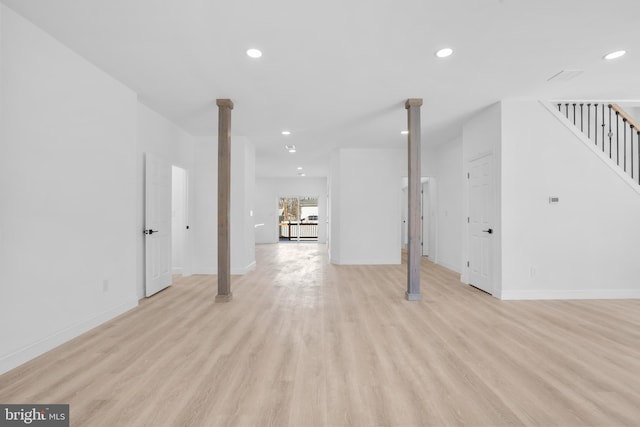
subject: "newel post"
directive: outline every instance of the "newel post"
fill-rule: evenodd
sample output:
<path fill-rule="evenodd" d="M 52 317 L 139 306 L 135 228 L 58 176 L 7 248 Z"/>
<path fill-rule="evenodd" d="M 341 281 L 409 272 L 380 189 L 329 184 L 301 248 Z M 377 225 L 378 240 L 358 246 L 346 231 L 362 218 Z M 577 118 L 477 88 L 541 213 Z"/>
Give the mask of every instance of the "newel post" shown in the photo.
<path fill-rule="evenodd" d="M 418 301 L 422 299 L 420 291 L 420 265 L 422 253 L 421 246 L 421 137 L 420 108 L 423 103 L 422 99 L 408 99 L 404 105 L 408 112 L 408 224 L 408 267 L 406 299 L 410 301 Z"/>
<path fill-rule="evenodd" d="M 231 111 L 233 108 L 233 102 L 229 99 L 217 99 L 216 103 L 219 109 L 218 132 L 218 242 L 218 273 L 217 277 L 218 285 L 218 293 L 215 299 L 216 302 L 227 302 L 232 300 L 230 268 L 230 190 L 231 168 Z"/>

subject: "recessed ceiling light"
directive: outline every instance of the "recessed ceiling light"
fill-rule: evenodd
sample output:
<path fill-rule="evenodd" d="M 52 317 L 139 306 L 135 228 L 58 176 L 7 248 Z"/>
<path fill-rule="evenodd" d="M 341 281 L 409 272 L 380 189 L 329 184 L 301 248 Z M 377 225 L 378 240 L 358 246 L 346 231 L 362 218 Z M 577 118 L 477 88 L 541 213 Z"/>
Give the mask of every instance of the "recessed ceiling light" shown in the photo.
<path fill-rule="evenodd" d="M 284 135 L 290 135 L 291 133 L 290 131 L 284 130 L 286 131 L 282 131 L 281 134 Z"/>
<path fill-rule="evenodd" d="M 436 52 L 436 56 L 439 58 L 444 58 L 452 55 L 453 53 L 453 49 L 449 48 L 445 48 L 441 49 Z"/>
<path fill-rule="evenodd" d="M 623 50 L 619 50 L 610 53 L 604 56 L 604 59 L 609 60 L 615 59 L 625 55 L 627 51 Z"/>
<path fill-rule="evenodd" d="M 260 50 L 253 48 L 246 50 L 246 53 L 249 57 L 254 58 L 259 58 L 262 56 L 262 52 Z"/>
<path fill-rule="evenodd" d="M 289 153 L 295 153 L 296 151 L 295 145 L 285 145 L 285 147 Z"/>
<path fill-rule="evenodd" d="M 306 176 L 306 174 L 304 173 L 299 173 L 298 175 L 302 177 Z"/>
<path fill-rule="evenodd" d="M 401 131 L 401 134 L 404 135 L 408 135 L 409 133 L 409 131 L 408 130 L 405 130 Z"/>
<path fill-rule="evenodd" d="M 301 170 L 304 168 L 302 167 L 297 167 L 297 170 Z"/>

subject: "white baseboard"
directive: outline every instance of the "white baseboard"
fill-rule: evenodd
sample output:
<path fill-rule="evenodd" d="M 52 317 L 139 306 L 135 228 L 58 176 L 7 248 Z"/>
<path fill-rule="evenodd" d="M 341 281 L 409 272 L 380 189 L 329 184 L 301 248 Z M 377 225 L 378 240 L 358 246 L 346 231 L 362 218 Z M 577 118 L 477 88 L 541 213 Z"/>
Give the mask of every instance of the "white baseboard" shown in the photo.
<path fill-rule="evenodd" d="M 597 299 L 640 299 L 640 289 L 619 289 L 617 290 L 511 290 L 503 290 L 500 295 L 500 300 L 564 300 Z"/>
<path fill-rule="evenodd" d="M 138 299 L 120 305 L 104 312 L 87 320 L 79 322 L 55 333 L 47 337 L 43 338 L 16 351 L 0 358 L 0 375 L 21 365 L 86 332 L 138 306 Z"/>

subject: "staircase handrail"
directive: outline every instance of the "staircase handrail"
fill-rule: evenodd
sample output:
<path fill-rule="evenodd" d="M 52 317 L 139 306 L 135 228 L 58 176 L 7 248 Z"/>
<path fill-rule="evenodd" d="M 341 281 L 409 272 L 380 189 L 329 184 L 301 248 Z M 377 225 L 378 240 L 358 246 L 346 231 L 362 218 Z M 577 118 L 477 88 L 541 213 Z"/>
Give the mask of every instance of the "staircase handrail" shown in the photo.
<path fill-rule="evenodd" d="M 624 119 L 629 123 L 631 127 L 637 129 L 635 130 L 640 130 L 640 124 L 639 124 L 623 109 L 617 104 L 611 104 L 613 110 L 619 113 L 620 117 Z"/>

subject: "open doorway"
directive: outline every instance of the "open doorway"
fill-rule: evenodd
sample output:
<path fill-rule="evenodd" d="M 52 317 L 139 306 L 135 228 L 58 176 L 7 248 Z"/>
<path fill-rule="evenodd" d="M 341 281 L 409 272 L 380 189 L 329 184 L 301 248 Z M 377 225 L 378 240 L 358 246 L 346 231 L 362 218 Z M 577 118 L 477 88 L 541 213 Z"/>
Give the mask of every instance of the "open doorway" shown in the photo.
<path fill-rule="evenodd" d="M 436 241 L 437 243 L 436 233 L 437 229 L 436 224 L 436 179 L 433 177 L 421 177 L 421 230 L 420 234 L 421 238 L 422 256 L 426 256 L 436 263 Z M 402 244 L 403 249 L 407 249 L 408 239 L 408 178 L 404 177 L 402 183 L 402 222 L 401 226 Z"/>
<path fill-rule="evenodd" d="M 279 220 L 278 225 L 279 242 L 302 241 L 318 241 L 318 196 L 285 196 L 279 198 L 278 209 Z"/>
<path fill-rule="evenodd" d="M 180 167 L 172 166 L 171 216 L 172 234 L 171 247 L 172 275 L 190 275 L 188 243 L 188 232 L 189 228 L 188 221 L 188 175 L 186 170 Z"/>

